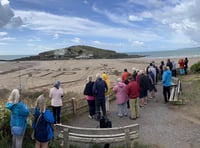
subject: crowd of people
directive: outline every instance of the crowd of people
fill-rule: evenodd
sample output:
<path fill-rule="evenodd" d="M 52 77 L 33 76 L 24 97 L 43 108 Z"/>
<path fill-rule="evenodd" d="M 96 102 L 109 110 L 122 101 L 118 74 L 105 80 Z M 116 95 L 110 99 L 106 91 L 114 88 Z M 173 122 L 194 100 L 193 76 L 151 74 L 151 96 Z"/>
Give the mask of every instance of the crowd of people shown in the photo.
<path fill-rule="evenodd" d="M 115 95 L 115 99 L 118 109 L 117 114 L 120 118 L 129 116 L 130 120 L 136 120 L 139 116 L 139 110 L 147 104 L 149 100 L 154 98 L 156 94 L 157 90 L 156 86 L 160 75 L 160 79 L 163 87 L 163 91 L 164 103 L 168 103 L 170 96 L 170 89 L 172 78 L 172 76 L 176 77 L 176 64 L 173 60 L 172 63 L 169 58 L 165 64 L 162 60 L 158 69 L 157 65 L 156 67 L 154 60 L 147 66 L 146 70 L 139 70 L 134 67 L 132 68 L 132 72 L 130 72 L 125 68 L 122 73 L 121 77 L 117 78 L 115 85 L 112 87 L 110 81 L 106 72 L 96 74 L 96 80 L 93 80 L 93 76 L 88 76 L 86 85 L 85 85 L 83 93 L 88 103 L 89 113 L 88 117 L 99 121 L 102 116 L 106 117 L 110 115 L 109 102 L 109 97 L 112 91 Z M 35 140 L 35 148 L 41 148 L 39 147 L 47 148 L 49 142 L 53 136 L 53 130 L 50 124 L 61 124 L 60 117 L 61 110 L 62 104 L 62 99 L 64 95 L 64 92 L 60 85 L 60 81 L 56 81 L 52 88 L 51 88 L 49 92 L 46 91 L 41 95 L 37 98 L 34 109 L 34 118 L 32 127 L 34 132 L 33 133 L 33 137 Z M 11 131 L 12 137 L 12 148 L 21 148 L 22 146 L 23 139 L 27 124 L 27 118 L 30 112 L 28 108 L 22 101 L 20 95 L 20 91 L 17 89 L 13 89 L 5 105 L 5 107 L 11 111 L 10 122 Z M 179 66 L 180 74 L 187 74 L 188 64 L 189 60 L 185 57 L 184 61 L 181 57 L 178 62 Z M 51 99 L 52 112 L 46 108 L 46 97 L 52 98 Z M 46 137 L 40 133 L 39 127 L 42 127 L 46 129 Z M 40 121 L 43 125 L 39 125 Z"/>
<path fill-rule="evenodd" d="M 148 101 L 149 100 L 154 98 L 158 89 L 156 88 L 158 80 L 161 80 L 163 91 L 162 89 L 164 103 L 168 103 L 170 96 L 170 89 L 172 80 L 172 76 L 176 77 L 177 72 L 176 63 L 167 58 L 166 64 L 164 61 L 161 61 L 160 66 L 156 66 L 154 60 L 149 64 L 145 70 L 139 70 L 133 67 L 130 73 L 126 67 L 121 74 L 121 77 L 117 78 L 116 82 L 114 86 L 110 86 L 110 82 L 108 78 L 108 74 L 105 72 L 96 75 L 96 80 L 92 80 L 92 76 L 88 76 L 88 81 L 84 89 L 84 94 L 88 102 L 89 112 L 89 118 L 94 118 L 98 121 L 101 116 L 109 116 L 109 96 L 112 91 L 115 95 L 115 98 L 118 109 L 117 114 L 120 118 L 124 116 L 126 117 L 128 116 L 132 120 L 136 120 L 139 116 L 139 109 L 147 105 Z M 188 59 L 186 57 L 183 61 L 182 57 L 183 64 L 184 74 L 187 74 L 188 63 Z M 182 74 L 181 64 L 179 63 L 180 59 L 177 63 L 181 66 L 179 68 L 180 70 L 180 74 Z M 130 109 L 130 115 L 127 114 Z"/>

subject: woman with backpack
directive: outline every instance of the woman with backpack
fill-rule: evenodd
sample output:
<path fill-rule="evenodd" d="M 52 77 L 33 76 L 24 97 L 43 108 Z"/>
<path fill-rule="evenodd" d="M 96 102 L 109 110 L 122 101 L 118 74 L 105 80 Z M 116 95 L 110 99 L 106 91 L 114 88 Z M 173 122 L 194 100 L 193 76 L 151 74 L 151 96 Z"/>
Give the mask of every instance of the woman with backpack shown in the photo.
<path fill-rule="evenodd" d="M 13 89 L 10 95 L 6 104 L 5 103 L 5 107 L 11 111 L 10 122 L 12 137 L 12 148 L 22 148 L 22 145 L 25 132 L 27 124 L 27 121 L 26 121 L 29 114 L 29 110 L 26 105 L 22 102 L 20 98 L 20 94 L 18 89 Z"/>
<path fill-rule="evenodd" d="M 40 147 L 44 148 L 48 148 L 48 143 L 53 137 L 53 130 L 51 126 L 54 122 L 54 118 L 52 113 L 47 109 L 46 108 L 46 97 L 45 99 L 44 95 L 40 95 L 37 99 L 35 104 L 34 113 L 34 121 L 32 127 L 34 131 L 33 134 L 34 139 L 36 140 L 35 147 L 36 148 L 40 148 Z"/>

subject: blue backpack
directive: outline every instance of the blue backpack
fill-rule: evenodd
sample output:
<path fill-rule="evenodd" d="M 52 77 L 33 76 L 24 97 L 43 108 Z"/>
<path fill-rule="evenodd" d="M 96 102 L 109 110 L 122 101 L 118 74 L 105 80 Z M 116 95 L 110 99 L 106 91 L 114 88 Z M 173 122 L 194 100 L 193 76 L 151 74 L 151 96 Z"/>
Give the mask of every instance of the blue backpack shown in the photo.
<path fill-rule="evenodd" d="M 34 137 L 37 141 L 41 142 L 45 142 L 49 141 L 48 134 L 49 136 L 48 127 L 49 126 L 51 126 L 49 122 L 46 121 L 44 117 L 44 113 L 41 113 L 38 118 L 35 119 L 35 124 L 34 133 Z"/>

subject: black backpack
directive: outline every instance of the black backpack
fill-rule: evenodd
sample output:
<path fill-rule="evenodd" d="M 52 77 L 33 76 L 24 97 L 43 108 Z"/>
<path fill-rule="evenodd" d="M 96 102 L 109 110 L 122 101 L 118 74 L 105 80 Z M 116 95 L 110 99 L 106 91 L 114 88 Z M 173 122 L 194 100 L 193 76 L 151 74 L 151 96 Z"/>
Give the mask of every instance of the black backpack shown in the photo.
<path fill-rule="evenodd" d="M 112 122 L 107 118 L 108 117 L 102 116 L 99 122 L 100 124 L 100 128 L 112 128 Z"/>
<path fill-rule="evenodd" d="M 44 117 L 44 113 L 41 113 L 38 118 L 36 118 L 35 126 L 34 131 L 35 129 L 34 134 L 34 138 L 38 141 L 43 142 L 45 142 L 49 141 L 48 137 L 49 133 L 48 130 L 48 126 L 50 126 L 50 123 L 47 122 Z"/>
<path fill-rule="evenodd" d="M 102 116 L 99 122 L 100 126 L 100 128 L 112 128 L 112 122 L 107 118 L 108 117 Z M 109 148 L 110 144 L 108 143 L 104 145 L 104 148 Z"/>

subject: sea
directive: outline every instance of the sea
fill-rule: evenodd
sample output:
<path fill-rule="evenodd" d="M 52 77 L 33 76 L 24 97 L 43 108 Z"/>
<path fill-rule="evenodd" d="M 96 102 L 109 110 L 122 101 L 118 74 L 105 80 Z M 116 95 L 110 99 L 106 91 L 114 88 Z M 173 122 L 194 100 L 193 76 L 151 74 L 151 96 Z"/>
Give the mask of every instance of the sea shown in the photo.
<path fill-rule="evenodd" d="M 192 57 L 200 57 L 200 48 L 189 48 L 185 49 L 180 49 L 174 50 L 162 51 L 158 51 L 142 52 L 130 52 L 127 54 L 132 55 L 139 55 L 144 56 L 148 58 L 177 58 L 181 57 L 179 58 Z"/>
<path fill-rule="evenodd" d="M 32 55 L 0 55 L 0 61 L 9 60 L 13 60 L 25 57 L 28 57 Z"/>
<path fill-rule="evenodd" d="M 182 49 L 173 50 L 163 51 L 157 51 L 141 52 L 129 52 L 126 54 L 132 55 L 136 55 L 145 56 L 147 58 L 176 58 L 183 57 L 181 58 L 190 57 L 200 57 L 200 47 L 196 48 L 192 48 Z M 34 55 L 0 55 L 0 61 L 9 60 L 19 59 L 19 58 L 32 56 Z"/>

